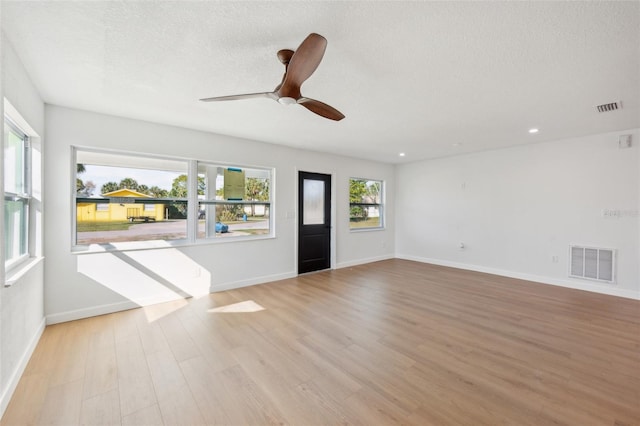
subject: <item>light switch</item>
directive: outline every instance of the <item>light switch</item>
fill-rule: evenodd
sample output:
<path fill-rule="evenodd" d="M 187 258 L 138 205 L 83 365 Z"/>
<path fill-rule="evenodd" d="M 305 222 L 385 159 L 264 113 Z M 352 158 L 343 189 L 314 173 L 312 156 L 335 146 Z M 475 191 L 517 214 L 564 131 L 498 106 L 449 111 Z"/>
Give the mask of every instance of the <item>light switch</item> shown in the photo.
<path fill-rule="evenodd" d="M 620 135 L 619 138 L 619 149 L 631 148 L 632 144 L 632 136 L 631 134 L 627 134 L 625 135 Z"/>

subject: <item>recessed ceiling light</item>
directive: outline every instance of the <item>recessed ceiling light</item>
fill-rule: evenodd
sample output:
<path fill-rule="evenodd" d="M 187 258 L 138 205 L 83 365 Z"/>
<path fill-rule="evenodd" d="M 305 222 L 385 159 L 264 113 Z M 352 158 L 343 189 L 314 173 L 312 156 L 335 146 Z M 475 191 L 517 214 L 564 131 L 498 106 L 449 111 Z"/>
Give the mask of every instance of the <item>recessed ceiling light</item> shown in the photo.
<path fill-rule="evenodd" d="M 456 142 L 451 144 L 453 147 L 459 147 L 463 144 Z"/>
<path fill-rule="evenodd" d="M 400 157 L 404 157 L 406 154 L 404 152 L 400 152 L 399 155 Z"/>
<path fill-rule="evenodd" d="M 532 128 L 527 131 L 531 134 L 534 134 L 539 132 L 539 129 L 537 128 Z"/>

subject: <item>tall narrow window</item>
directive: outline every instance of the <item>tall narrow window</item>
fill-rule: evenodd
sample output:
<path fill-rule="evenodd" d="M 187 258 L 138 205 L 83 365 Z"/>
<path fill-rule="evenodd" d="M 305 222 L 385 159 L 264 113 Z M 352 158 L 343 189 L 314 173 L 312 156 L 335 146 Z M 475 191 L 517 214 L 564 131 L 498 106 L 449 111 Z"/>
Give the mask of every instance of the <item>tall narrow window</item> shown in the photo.
<path fill-rule="evenodd" d="M 359 178 L 350 178 L 350 229 L 364 229 L 381 228 L 384 226 L 383 213 L 383 182 L 378 180 L 374 180 Z"/>
<path fill-rule="evenodd" d="M 29 222 L 29 206 L 31 197 L 30 180 L 30 154 L 29 137 L 5 116 L 4 125 L 4 186 L 5 208 L 4 216 L 5 254 L 5 264 L 9 266 L 28 256 Z"/>

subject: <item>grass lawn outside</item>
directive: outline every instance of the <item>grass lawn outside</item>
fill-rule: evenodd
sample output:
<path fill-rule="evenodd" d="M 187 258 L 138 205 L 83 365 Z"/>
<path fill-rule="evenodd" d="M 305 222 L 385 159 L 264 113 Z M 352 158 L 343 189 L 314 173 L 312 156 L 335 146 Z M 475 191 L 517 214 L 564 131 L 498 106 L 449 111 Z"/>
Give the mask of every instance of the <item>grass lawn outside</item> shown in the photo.
<path fill-rule="evenodd" d="M 355 220 L 351 219 L 350 222 L 350 229 L 365 228 L 379 228 L 380 226 L 380 217 L 372 217 L 364 220 Z"/>
<path fill-rule="evenodd" d="M 127 221 L 122 221 L 120 222 L 77 222 L 77 232 L 84 232 L 105 231 L 109 231 L 128 230 L 130 226 L 135 224 Z"/>

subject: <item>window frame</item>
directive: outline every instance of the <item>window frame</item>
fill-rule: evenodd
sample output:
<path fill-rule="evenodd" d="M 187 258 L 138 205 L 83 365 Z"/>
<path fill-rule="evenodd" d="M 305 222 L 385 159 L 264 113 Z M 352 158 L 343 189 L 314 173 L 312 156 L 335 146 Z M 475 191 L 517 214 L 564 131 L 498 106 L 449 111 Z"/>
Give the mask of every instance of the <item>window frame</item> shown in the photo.
<path fill-rule="evenodd" d="M 31 143 L 29 134 L 11 119 L 9 115 L 4 113 L 3 138 L 3 151 L 6 147 L 9 133 L 13 132 L 22 142 L 21 152 L 22 156 L 22 174 L 24 192 L 20 193 L 14 192 L 8 192 L 3 186 L 5 210 L 8 201 L 20 201 L 23 205 L 20 234 L 20 245 L 22 249 L 18 256 L 7 258 L 6 241 L 8 234 L 7 229 L 4 230 L 5 258 L 5 273 L 10 271 L 31 257 L 31 247 L 30 243 L 32 231 L 31 220 L 32 179 L 31 152 Z M 3 226 L 7 225 L 5 216 Z M 6 134 L 4 125 L 8 128 Z M 2 172 L 6 173 L 6 166 Z M 5 155 L 2 161 L 6 161 Z M 4 178 L 6 185 L 6 174 Z"/>
<path fill-rule="evenodd" d="M 119 203 L 123 200 L 95 197 L 86 197 L 78 196 L 76 185 L 78 157 L 78 152 L 124 157 L 130 160 L 134 158 L 160 160 L 165 160 L 175 162 L 183 162 L 185 166 L 184 172 L 188 177 L 190 159 L 135 152 L 71 145 L 71 152 L 71 215 L 71 252 L 75 253 L 143 249 L 180 246 L 189 243 L 189 234 L 188 223 L 185 229 L 185 238 L 172 240 L 133 240 L 120 242 L 80 244 L 77 243 L 77 202 L 95 202 L 97 206 L 101 204 Z M 173 197 L 164 201 L 175 201 L 187 204 L 187 199 Z M 131 203 L 144 205 L 142 201 L 134 202 L 135 198 Z M 128 164 L 123 168 L 136 168 Z M 159 199 L 151 199 L 150 202 L 158 202 Z"/>
<path fill-rule="evenodd" d="M 273 206 L 275 179 L 275 168 L 266 166 L 241 165 L 218 161 L 188 158 L 166 155 L 160 155 L 73 145 L 71 149 L 71 207 L 72 212 L 71 227 L 71 253 L 78 253 L 112 251 L 121 251 L 182 246 L 225 243 L 275 238 L 275 232 Z M 171 240 L 133 240 L 124 242 L 104 243 L 77 244 L 77 207 L 78 199 L 89 201 L 86 197 L 79 197 L 76 190 L 77 164 L 78 152 L 89 152 L 99 154 L 115 155 L 129 157 L 153 158 L 161 160 L 185 162 L 187 166 L 185 173 L 187 177 L 187 197 L 179 200 L 187 205 L 186 232 L 186 238 Z M 203 237 L 198 237 L 198 223 L 199 209 L 201 202 L 205 201 L 198 196 L 198 164 L 206 164 L 211 166 L 261 170 L 268 172 L 269 184 L 269 202 L 258 202 L 258 204 L 269 204 L 269 216 L 268 220 L 269 230 L 268 234 L 231 236 L 223 238 Z M 211 200 L 216 204 L 227 204 L 232 203 L 251 204 L 251 202 L 241 201 Z M 104 203 L 106 199 L 96 198 Z"/>
<path fill-rule="evenodd" d="M 214 191 L 213 198 L 198 198 L 196 208 L 199 214 L 201 207 L 208 206 L 213 206 L 217 209 L 218 206 L 242 206 L 242 208 L 261 205 L 265 207 L 265 212 L 268 211 L 268 233 L 264 234 L 254 235 L 226 236 L 222 238 L 222 232 L 218 238 L 217 232 L 212 236 L 207 236 L 207 223 L 205 226 L 205 236 L 201 238 L 197 238 L 197 241 L 211 241 L 234 240 L 244 241 L 249 238 L 257 239 L 266 238 L 275 238 L 273 215 L 273 195 L 275 168 L 230 164 L 221 162 L 209 161 L 197 161 L 197 169 L 199 170 L 201 165 L 215 168 L 230 169 L 236 171 L 246 171 L 250 170 L 263 172 L 267 173 L 269 199 L 265 201 L 247 200 L 234 198 L 222 199 L 217 199 L 217 192 L 218 188 L 214 186 Z M 245 176 L 244 184 L 246 185 L 247 179 L 252 177 Z M 218 219 L 214 216 L 214 228 Z M 198 170 L 198 177 L 200 175 Z"/>
<path fill-rule="evenodd" d="M 385 228 L 385 207 L 384 209 L 385 201 L 385 180 L 379 179 L 357 177 L 351 176 L 348 181 L 349 195 L 349 205 L 348 209 L 349 213 L 348 220 L 350 232 L 360 232 L 384 230 Z M 351 202 L 351 195 L 350 191 L 352 180 L 371 182 L 375 182 L 380 184 L 380 188 L 378 197 L 379 199 L 379 203 Z M 378 207 L 379 226 L 368 226 L 356 227 L 352 226 L 351 217 L 351 208 L 355 206 L 367 208 L 370 207 Z"/>

